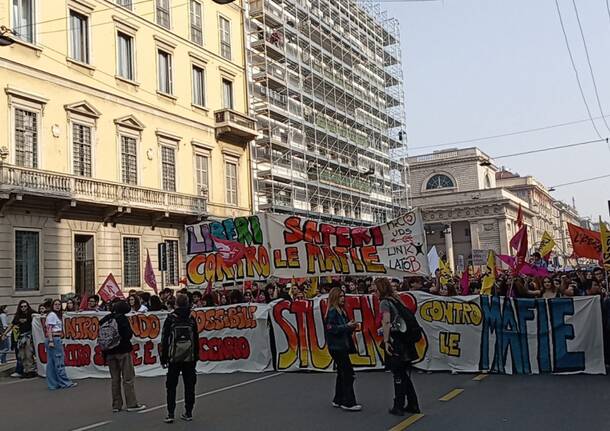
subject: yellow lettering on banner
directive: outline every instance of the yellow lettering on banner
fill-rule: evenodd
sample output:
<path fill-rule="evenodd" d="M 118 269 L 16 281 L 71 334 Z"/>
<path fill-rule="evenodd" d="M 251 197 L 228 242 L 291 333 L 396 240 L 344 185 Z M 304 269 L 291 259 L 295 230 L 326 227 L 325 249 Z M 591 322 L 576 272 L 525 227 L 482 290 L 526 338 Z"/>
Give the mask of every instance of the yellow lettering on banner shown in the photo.
<path fill-rule="evenodd" d="M 440 353 L 450 356 L 459 357 L 461 353 L 459 346 L 460 338 L 460 334 L 451 332 L 439 332 L 439 349 Z"/>
<path fill-rule="evenodd" d="M 420 308 L 420 315 L 422 319 L 428 322 L 442 322 L 453 325 L 473 325 L 477 326 L 481 324 L 482 318 L 482 313 L 478 304 L 474 303 L 469 303 L 450 301 L 431 300 L 422 304 Z"/>

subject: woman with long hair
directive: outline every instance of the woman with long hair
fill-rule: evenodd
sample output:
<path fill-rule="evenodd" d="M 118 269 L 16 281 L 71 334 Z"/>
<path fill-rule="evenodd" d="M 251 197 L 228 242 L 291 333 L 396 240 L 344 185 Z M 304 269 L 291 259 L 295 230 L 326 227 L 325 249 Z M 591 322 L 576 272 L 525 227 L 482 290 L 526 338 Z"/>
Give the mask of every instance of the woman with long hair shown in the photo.
<path fill-rule="evenodd" d="M 325 331 L 326 339 L 329 351 L 337 367 L 337 376 L 335 390 L 335 395 L 332 402 L 333 407 L 337 407 L 349 411 L 358 411 L 362 410 L 362 406 L 357 404 L 353 387 L 354 378 L 355 376 L 349 355 L 356 351 L 353 341 L 352 336 L 357 327 L 356 322 L 348 320 L 346 312 L 344 307 L 345 303 L 345 294 L 342 289 L 338 287 L 334 287 L 330 292 L 328 298 L 328 306 L 325 317 Z"/>
<path fill-rule="evenodd" d="M 132 294 L 134 295 L 129 295 L 128 300 L 128 302 L 131 308 L 131 312 L 138 313 L 144 313 L 148 311 L 148 309 L 145 305 L 141 303 L 141 297 L 136 294 Z"/>
<path fill-rule="evenodd" d="M 66 301 L 65 311 L 68 312 L 75 312 L 77 311 L 75 303 L 75 301 L 71 298 Z"/>
<path fill-rule="evenodd" d="M 552 280 L 550 277 L 546 276 L 542 280 L 542 298 L 547 299 L 554 298 L 558 296 L 558 291 L 559 283 L 555 283 L 555 280 Z"/>
<path fill-rule="evenodd" d="M 380 301 L 380 312 L 382 316 L 382 327 L 386 362 L 393 375 L 395 396 L 393 407 L 389 410 L 390 414 L 401 416 L 407 413 L 420 413 L 417 395 L 410 377 L 411 364 L 418 356 L 415 345 L 421 335 L 421 329 L 412 312 L 405 307 L 400 298 L 396 293 L 387 279 L 379 278 L 374 281 Z"/>
<path fill-rule="evenodd" d="M 0 336 L 3 340 L 6 335 L 15 329 L 13 336 L 16 342 L 18 368 L 22 373 L 21 377 L 28 378 L 32 378 L 37 376 L 34 355 L 34 348 L 32 334 L 32 323 L 34 311 L 26 300 L 21 300 L 18 304 L 12 323 Z"/>
<path fill-rule="evenodd" d="M 47 365 L 46 370 L 48 387 L 52 390 L 69 388 L 77 385 L 68 378 L 66 371 L 64 360 L 64 353 L 62 341 L 63 330 L 62 313 L 62 304 L 60 300 L 56 299 L 52 303 L 45 320 L 46 332 L 46 337 L 45 342 L 47 354 Z"/>

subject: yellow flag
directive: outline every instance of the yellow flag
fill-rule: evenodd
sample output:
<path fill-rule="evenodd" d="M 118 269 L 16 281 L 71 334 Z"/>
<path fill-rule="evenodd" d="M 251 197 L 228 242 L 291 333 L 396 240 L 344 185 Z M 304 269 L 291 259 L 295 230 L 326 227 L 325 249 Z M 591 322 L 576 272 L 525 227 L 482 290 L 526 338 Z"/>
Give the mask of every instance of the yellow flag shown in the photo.
<path fill-rule="evenodd" d="M 552 236 L 546 231 L 543 234 L 538 251 L 543 258 L 549 254 L 552 251 L 556 244 Z"/>
<path fill-rule="evenodd" d="M 493 286 L 495 282 L 496 274 L 496 268 L 495 255 L 494 251 L 490 250 L 488 254 L 487 263 L 485 274 L 483 278 L 480 294 L 485 295 L 491 295 Z"/>
<path fill-rule="evenodd" d="M 440 280 L 439 279 L 441 286 L 446 286 L 452 277 L 452 272 L 448 262 L 444 262 L 441 258 L 441 260 L 439 260 Z"/>
<path fill-rule="evenodd" d="M 610 237 L 606 223 L 602 221 L 600 216 L 599 224 L 600 226 L 600 237 L 602 248 L 602 258 L 605 269 L 610 269 Z"/>
<path fill-rule="evenodd" d="M 318 289 L 319 277 L 311 277 L 309 286 L 305 291 L 305 297 L 309 299 L 309 298 L 313 298 L 317 295 L 318 291 Z"/>

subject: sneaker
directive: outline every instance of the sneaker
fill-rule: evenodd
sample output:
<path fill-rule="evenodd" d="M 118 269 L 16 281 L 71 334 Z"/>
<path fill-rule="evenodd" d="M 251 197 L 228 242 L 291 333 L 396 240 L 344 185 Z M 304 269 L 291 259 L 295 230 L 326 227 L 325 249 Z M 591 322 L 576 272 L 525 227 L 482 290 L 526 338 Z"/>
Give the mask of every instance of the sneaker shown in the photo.
<path fill-rule="evenodd" d="M 346 411 L 358 412 L 362 410 L 362 405 L 356 404 L 352 406 L 340 406 L 340 408 Z"/>
<path fill-rule="evenodd" d="M 174 416 L 172 415 L 167 415 L 164 420 L 164 423 L 168 423 L 169 424 L 174 422 Z"/>
<path fill-rule="evenodd" d="M 390 409 L 387 411 L 391 414 L 397 416 L 404 416 L 405 410 L 402 409 L 395 406 Z"/>
<path fill-rule="evenodd" d="M 65 389 L 73 388 L 79 385 L 78 384 L 77 382 L 72 382 L 71 384 L 65 387 Z"/>
<path fill-rule="evenodd" d="M 119 408 L 113 408 L 112 411 L 114 413 L 118 413 L 122 410 Z"/>
<path fill-rule="evenodd" d="M 412 406 L 408 406 L 404 408 L 404 412 L 412 414 L 420 414 L 421 412 L 420 408 L 418 406 L 410 407 Z"/>
<path fill-rule="evenodd" d="M 21 378 L 22 376 L 23 375 L 15 372 L 11 374 L 10 377 L 13 378 Z"/>
<path fill-rule="evenodd" d="M 180 418 L 185 421 L 189 422 L 193 420 L 192 418 L 192 414 L 183 413 Z"/>
<path fill-rule="evenodd" d="M 146 405 L 137 405 L 133 407 L 128 407 L 127 410 L 129 412 L 136 412 L 141 411 L 145 409 L 146 409 Z"/>
<path fill-rule="evenodd" d="M 341 405 L 333 401 L 331 404 L 332 404 L 332 407 L 336 408 L 340 408 L 341 406 Z"/>

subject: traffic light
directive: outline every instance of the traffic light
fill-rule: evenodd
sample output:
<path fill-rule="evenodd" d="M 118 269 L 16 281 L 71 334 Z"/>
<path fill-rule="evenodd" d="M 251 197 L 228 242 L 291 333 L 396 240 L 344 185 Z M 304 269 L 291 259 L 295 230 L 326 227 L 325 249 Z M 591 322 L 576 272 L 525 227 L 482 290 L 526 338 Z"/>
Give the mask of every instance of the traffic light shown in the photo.
<path fill-rule="evenodd" d="M 165 242 L 161 243 L 158 243 L 158 257 L 159 271 L 167 271 L 167 246 Z"/>

